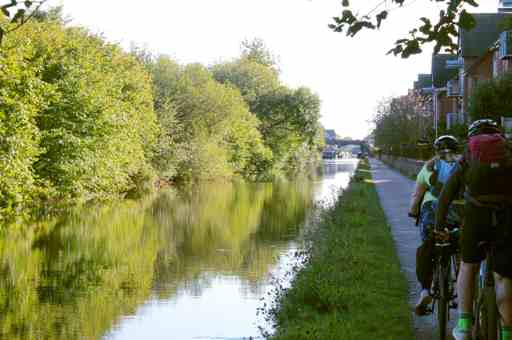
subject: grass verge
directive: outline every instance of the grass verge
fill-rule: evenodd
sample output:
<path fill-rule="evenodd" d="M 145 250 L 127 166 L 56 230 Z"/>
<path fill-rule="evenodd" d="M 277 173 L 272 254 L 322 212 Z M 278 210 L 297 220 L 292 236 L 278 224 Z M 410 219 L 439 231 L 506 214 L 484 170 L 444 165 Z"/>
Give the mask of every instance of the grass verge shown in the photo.
<path fill-rule="evenodd" d="M 368 163 L 362 161 L 349 187 L 334 206 L 322 213 L 319 226 L 311 237 L 306 263 L 296 273 L 291 287 L 287 289 L 275 288 L 275 306 L 267 311 L 267 315 L 274 324 L 276 331 L 272 338 L 279 339 L 413 339 L 412 324 L 410 308 L 407 302 L 407 283 L 401 271 L 390 231 L 370 174 Z"/>

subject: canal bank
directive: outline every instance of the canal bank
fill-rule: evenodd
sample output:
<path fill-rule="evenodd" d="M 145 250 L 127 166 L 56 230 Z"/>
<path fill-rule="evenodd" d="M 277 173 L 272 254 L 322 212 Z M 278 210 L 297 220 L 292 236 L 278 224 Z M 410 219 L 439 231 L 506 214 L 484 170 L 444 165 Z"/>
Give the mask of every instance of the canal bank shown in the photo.
<path fill-rule="evenodd" d="M 277 288 L 274 292 L 275 305 L 267 311 L 267 316 L 275 323 L 274 339 L 413 339 L 411 316 L 407 293 L 407 282 L 401 270 L 393 239 L 377 194 L 368 163 L 362 161 L 349 187 L 340 197 L 334 206 L 326 209 L 322 214 L 319 226 L 311 236 L 309 249 L 303 255 L 308 259 L 295 275 L 291 288 Z"/>

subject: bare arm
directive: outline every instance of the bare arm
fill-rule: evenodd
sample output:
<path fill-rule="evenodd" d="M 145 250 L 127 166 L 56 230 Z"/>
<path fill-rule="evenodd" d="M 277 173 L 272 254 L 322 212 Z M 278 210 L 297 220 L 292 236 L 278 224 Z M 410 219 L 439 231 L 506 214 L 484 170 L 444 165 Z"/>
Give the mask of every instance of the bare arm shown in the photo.
<path fill-rule="evenodd" d="M 415 189 L 411 198 L 411 201 L 409 211 L 409 215 L 412 216 L 418 216 L 420 211 L 420 207 L 424 196 L 428 188 L 427 186 L 421 183 L 416 182 Z"/>
<path fill-rule="evenodd" d="M 436 159 L 435 157 L 425 163 L 419 174 L 415 185 L 415 189 L 412 195 L 408 214 L 412 217 L 418 217 L 420 213 L 421 204 L 423 200 L 425 194 L 429 188 L 429 183 L 425 182 L 425 177 L 421 178 L 421 173 L 425 171 L 434 172 L 433 166 Z"/>

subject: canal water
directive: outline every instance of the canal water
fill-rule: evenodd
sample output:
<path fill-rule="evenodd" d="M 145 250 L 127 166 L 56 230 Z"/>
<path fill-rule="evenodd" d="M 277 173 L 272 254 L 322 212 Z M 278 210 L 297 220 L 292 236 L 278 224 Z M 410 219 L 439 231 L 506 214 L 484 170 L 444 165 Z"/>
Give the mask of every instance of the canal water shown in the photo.
<path fill-rule="evenodd" d="M 76 209 L 58 219 L 42 221 L 29 228 L 11 228 L 0 232 L 0 339 L 240 339 L 259 338 L 259 327 L 267 328 L 262 316 L 257 313 L 271 288 L 273 279 L 283 279 L 293 260 L 293 254 L 300 245 L 300 235 L 311 220 L 316 204 L 333 204 L 336 192 L 347 185 L 357 164 L 357 160 L 334 160 L 324 162 L 323 175 L 314 180 L 257 184 L 239 183 L 205 184 L 186 192 L 165 191 L 147 199 Z"/>

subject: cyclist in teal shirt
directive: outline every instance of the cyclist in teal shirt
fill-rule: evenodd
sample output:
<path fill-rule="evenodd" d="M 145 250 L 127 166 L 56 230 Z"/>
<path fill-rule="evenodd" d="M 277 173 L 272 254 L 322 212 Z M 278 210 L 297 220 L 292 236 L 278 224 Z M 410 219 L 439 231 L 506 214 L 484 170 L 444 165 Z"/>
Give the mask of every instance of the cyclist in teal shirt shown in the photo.
<path fill-rule="evenodd" d="M 432 300 L 430 293 L 433 273 L 433 254 L 434 246 L 430 236 L 435 220 L 435 215 L 437 200 L 444 184 L 448 179 L 456 164 L 456 154 L 458 146 L 458 140 L 454 137 L 447 134 L 436 139 L 433 146 L 436 152 L 436 156 L 424 164 L 417 176 L 415 192 L 413 194 L 409 211 L 409 216 L 417 218 L 421 237 L 422 243 L 418 248 L 416 258 L 416 274 L 421 287 L 420 297 L 416 305 L 415 311 L 417 315 L 425 315 Z M 456 224 L 459 222 L 459 217 L 454 209 L 450 209 L 450 221 Z"/>

